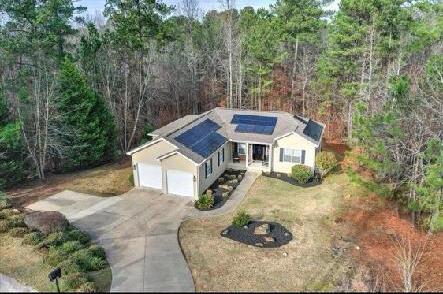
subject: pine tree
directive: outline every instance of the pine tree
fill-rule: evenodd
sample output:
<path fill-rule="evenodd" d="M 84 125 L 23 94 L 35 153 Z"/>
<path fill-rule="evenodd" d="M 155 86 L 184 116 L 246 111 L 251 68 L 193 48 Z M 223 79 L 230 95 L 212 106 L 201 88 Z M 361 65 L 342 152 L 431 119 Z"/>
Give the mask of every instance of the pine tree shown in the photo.
<path fill-rule="evenodd" d="M 78 168 L 84 168 L 99 164 L 113 158 L 115 147 L 115 130 L 114 121 L 101 96 L 96 93 L 88 86 L 84 77 L 74 64 L 67 57 L 61 66 L 61 72 L 59 78 L 59 96 L 57 106 L 62 118 L 61 120 L 63 125 L 68 131 L 62 135 L 68 147 L 64 156 L 65 160 L 64 170 Z"/>

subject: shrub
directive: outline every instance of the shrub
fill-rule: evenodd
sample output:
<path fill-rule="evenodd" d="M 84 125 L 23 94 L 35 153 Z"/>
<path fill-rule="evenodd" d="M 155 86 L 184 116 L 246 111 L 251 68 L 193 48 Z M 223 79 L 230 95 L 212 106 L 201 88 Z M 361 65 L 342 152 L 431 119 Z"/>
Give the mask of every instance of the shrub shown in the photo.
<path fill-rule="evenodd" d="M 195 207 L 199 209 L 209 209 L 213 207 L 214 203 L 214 198 L 212 195 L 204 194 L 195 202 Z"/>
<path fill-rule="evenodd" d="M 128 180 L 131 185 L 134 186 L 134 177 L 132 172 L 128 177 Z"/>
<path fill-rule="evenodd" d="M 43 259 L 44 263 L 49 264 L 49 265 L 54 267 L 61 263 L 68 258 L 68 256 L 60 247 L 56 247 L 52 246 L 53 247 L 49 247 L 49 250 L 47 255 L 45 255 Z"/>
<path fill-rule="evenodd" d="M 332 152 L 324 151 L 319 153 L 318 153 L 315 160 L 316 162 L 316 166 L 322 171 L 327 171 L 332 170 L 337 167 L 338 163 L 337 159 L 334 153 Z"/>
<path fill-rule="evenodd" d="M 26 234 L 29 233 L 29 229 L 24 227 L 15 227 L 9 230 L 9 235 L 13 237 L 22 237 Z"/>
<path fill-rule="evenodd" d="M 297 182 L 303 184 L 307 183 L 312 177 L 313 175 L 311 168 L 307 166 L 303 165 L 294 165 L 292 168 L 291 177 Z"/>
<path fill-rule="evenodd" d="M 46 236 L 43 240 L 39 245 L 39 247 L 44 247 L 59 246 L 65 242 L 66 240 L 66 234 L 63 233 L 65 232 L 57 232 L 49 234 L 47 237 Z"/>
<path fill-rule="evenodd" d="M 26 227 L 26 224 L 24 223 L 24 219 L 23 215 L 19 214 L 20 215 L 13 215 L 8 218 L 8 220 L 10 228 L 21 227 Z"/>
<path fill-rule="evenodd" d="M 35 246 L 39 244 L 43 239 L 43 235 L 39 232 L 30 232 L 32 233 L 25 234 L 23 239 L 22 244 L 26 245 L 30 245 Z"/>
<path fill-rule="evenodd" d="M 0 220 L 0 233 L 4 233 L 9 231 L 10 227 L 9 222 L 8 220 Z"/>
<path fill-rule="evenodd" d="M 81 272 L 81 268 L 80 267 L 72 258 L 69 258 L 58 264 L 58 267 L 60 267 L 63 275 L 68 275 L 74 273 Z"/>
<path fill-rule="evenodd" d="M 79 288 L 78 287 L 77 292 L 79 292 L 92 293 L 97 291 L 94 283 L 92 282 L 88 282 L 81 284 Z"/>
<path fill-rule="evenodd" d="M 0 211 L 4 209 L 7 209 L 12 207 L 10 199 L 6 197 L 6 195 L 4 193 L 0 192 Z"/>
<path fill-rule="evenodd" d="M 60 246 L 60 250 L 65 254 L 68 255 L 81 249 L 85 247 L 78 241 L 67 241 Z"/>
<path fill-rule="evenodd" d="M 107 262 L 105 258 L 105 254 L 103 249 L 97 246 L 92 246 L 89 248 L 82 249 L 74 253 L 72 257 L 75 262 L 80 268 L 82 272 L 95 271 L 103 269 L 107 266 Z"/>
<path fill-rule="evenodd" d="M 249 214 L 248 214 L 243 210 L 241 210 L 234 216 L 232 224 L 238 227 L 242 227 L 246 225 L 250 222 L 251 218 Z"/>
<path fill-rule="evenodd" d="M 89 243 L 90 241 L 90 237 L 85 233 L 75 228 L 65 232 L 66 238 L 67 240 L 72 241 L 78 241 L 82 244 L 85 245 Z"/>
<path fill-rule="evenodd" d="M 61 278 L 61 291 L 65 292 L 77 290 L 81 285 L 86 283 L 88 282 L 86 276 L 82 273 L 78 272 L 76 273 L 72 273 Z"/>

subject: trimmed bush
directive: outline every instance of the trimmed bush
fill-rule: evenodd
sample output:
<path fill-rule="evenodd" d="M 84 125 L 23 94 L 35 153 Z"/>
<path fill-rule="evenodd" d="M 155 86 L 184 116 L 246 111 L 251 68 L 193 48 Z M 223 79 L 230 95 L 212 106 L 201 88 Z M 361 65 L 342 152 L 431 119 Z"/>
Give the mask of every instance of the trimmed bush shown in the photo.
<path fill-rule="evenodd" d="M 39 244 L 43 239 L 43 235 L 39 232 L 30 232 L 32 233 L 25 234 L 23 238 L 22 244 L 26 245 L 30 245 L 35 246 Z"/>
<path fill-rule="evenodd" d="M 291 177 L 297 182 L 301 184 L 305 184 L 313 177 L 313 173 L 310 167 L 303 165 L 294 165 L 292 168 Z"/>
<path fill-rule="evenodd" d="M 195 207 L 198 209 L 209 209 L 213 207 L 214 203 L 214 198 L 212 195 L 204 194 L 195 202 Z"/>
<path fill-rule="evenodd" d="M 8 232 L 10 236 L 15 237 L 22 237 L 26 234 L 29 233 L 29 229 L 24 227 L 15 227 L 11 229 L 10 228 L 9 232 Z"/>
<path fill-rule="evenodd" d="M 337 167 L 338 163 L 337 159 L 334 153 L 326 151 L 322 151 L 316 155 L 316 160 L 315 158 L 316 166 L 322 171 L 327 171 L 332 170 Z"/>
<path fill-rule="evenodd" d="M 248 214 L 243 210 L 241 210 L 234 216 L 232 224 L 238 227 L 242 227 L 246 225 L 250 222 L 251 218 L 249 214 Z"/>

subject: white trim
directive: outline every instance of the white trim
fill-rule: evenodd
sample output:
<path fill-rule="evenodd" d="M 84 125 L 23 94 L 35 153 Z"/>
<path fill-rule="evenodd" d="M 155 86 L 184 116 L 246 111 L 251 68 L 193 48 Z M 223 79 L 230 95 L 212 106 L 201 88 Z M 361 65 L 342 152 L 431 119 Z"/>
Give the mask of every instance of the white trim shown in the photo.
<path fill-rule="evenodd" d="M 308 142 L 312 144 L 316 147 L 318 147 L 320 145 L 321 139 L 318 144 L 315 143 L 303 136 L 298 133 L 293 131 L 294 132 L 291 132 L 281 136 L 275 138 L 273 143 L 274 143 L 279 140 L 283 138 L 287 137 L 291 135 L 296 135 Z M 322 134 L 323 136 L 323 131 Z M 322 135 L 321 138 L 322 140 Z"/>
<path fill-rule="evenodd" d="M 133 154 L 138 152 L 144 149 L 160 142 L 161 141 L 167 142 L 168 143 L 172 146 L 177 148 L 178 147 L 167 140 L 163 138 L 159 138 L 150 141 L 138 147 L 131 150 L 126 153 L 128 155 L 133 155 Z"/>
<path fill-rule="evenodd" d="M 194 165 L 198 166 L 198 164 L 194 161 L 185 155 L 178 149 L 171 151 L 160 156 L 156 158 L 159 161 L 161 161 L 168 158 L 169 157 L 173 155 L 178 154 L 182 155 L 185 159 L 187 159 L 193 163 Z"/>

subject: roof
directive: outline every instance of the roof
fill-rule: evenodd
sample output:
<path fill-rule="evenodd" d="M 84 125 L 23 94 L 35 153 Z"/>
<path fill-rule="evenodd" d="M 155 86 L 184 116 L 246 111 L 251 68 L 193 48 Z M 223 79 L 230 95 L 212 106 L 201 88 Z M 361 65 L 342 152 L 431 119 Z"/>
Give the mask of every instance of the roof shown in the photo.
<path fill-rule="evenodd" d="M 176 150 L 196 163 L 200 164 L 213 153 L 196 152 L 193 144 L 188 144 L 183 139 L 185 132 L 190 133 L 190 130 L 208 120 L 216 124 L 220 127 L 210 132 L 214 135 L 224 137 L 231 141 L 240 142 L 246 142 L 267 144 L 271 144 L 278 138 L 295 133 L 316 145 L 320 143 L 324 128 L 324 125 L 309 119 L 298 116 L 294 116 L 286 112 L 278 111 L 259 111 L 232 109 L 218 107 L 199 115 L 188 115 L 173 122 L 151 133 L 156 139 L 163 139 L 176 146 Z M 238 125 L 233 122 L 234 115 L 241 115 L 270 117 L 268 120 L 276 121 L 274 129 L 272 133 L 248 133 L 235 131 Z M 141 150 L 149 146 L 149 144 L 145 144 L 127 153 L 132 154 Z M 209 137 L 205 134 L 202 139 Z M 182 143 L 185 142 L 187 146 Z M 207 156 L 199 155 L 202 154 Z"/>

